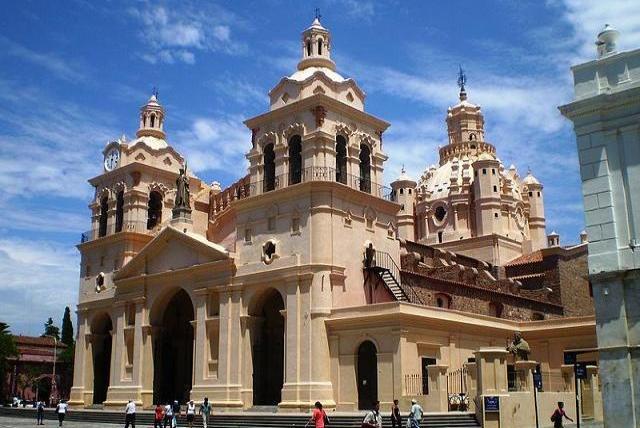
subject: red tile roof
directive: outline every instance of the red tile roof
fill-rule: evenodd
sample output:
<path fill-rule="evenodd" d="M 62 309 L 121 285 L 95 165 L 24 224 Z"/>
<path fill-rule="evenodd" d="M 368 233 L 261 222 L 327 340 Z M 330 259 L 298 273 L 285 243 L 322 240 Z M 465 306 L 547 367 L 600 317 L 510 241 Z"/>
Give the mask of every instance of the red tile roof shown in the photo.
<path fill-rule="evenodd" d="M 523 264 L 540 262 L 544 261 L 543 260 L 542 250 L 537 250 L 537 251 L 527 254 L 521 256 L 505 264 L 505 266 L 519 265 Z"/>

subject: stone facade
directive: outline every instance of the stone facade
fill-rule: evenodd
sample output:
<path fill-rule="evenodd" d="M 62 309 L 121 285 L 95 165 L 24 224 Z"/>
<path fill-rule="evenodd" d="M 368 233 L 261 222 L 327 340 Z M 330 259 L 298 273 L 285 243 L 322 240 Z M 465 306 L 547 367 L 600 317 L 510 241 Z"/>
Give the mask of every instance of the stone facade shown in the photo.
<path fill-rule="evenodd" d="M 640 250 L 638 252 L 640 223 L 640 193 L 637 186 L 640 181 L 640 85 L 640 49 L 626 52 L 616 52 L 616 42 L 619 32 L 606 25 L 597 40 L 597 59 L 571 67 L 574 79 L 575 100 L 559 109 L 573 122 L 577 140 L 587 232 L 589 236 L 589 272 L 594 294 L 597 323 L 598 345 L 602 363 L 601 367 L 605 426 L 614 427 L 622 426 L 640 427 L 640 400 L 638 396 L 638 385 L 640 381 L 640 335 L 639 331 L 640 311 Z"/>
<path fill-rule="evenodd" d="M 225 411 L 275 405 L 279 411 L 308 410 L 317 399 L 328 409 L 351 410 L 368 408 L 375 398 L 387 406 L 397 397 L 405 405 L 417 397 L 429 411 L 446 411 L 446 374 L 462 366 L 482 346 L 503 346 L 516 329 L 534 344 L 538 358 L 549 378 L 561 377 L 561 351 L 578 346 L 595 346 L 593 317 L 563 318 L 563 302 L 556 294 L 537 289 L 525 290 L 519 282 L 505 276 L 503 266 L 397 237 L 411 231 L 416 186 L 405 176 L 389 189 L 383 185 L 384 162 L 383 133 L 390 124 L 365 112 L 365 96 L 354 80 L 340 76 L 333 61 L 330 32 L 316 19 L 301 35 L 301 58 L 296 72 L 280 81 L 270 92 L 270 110 L 245 122 L 252 135 L 247 144 L 248 173 L 224 190 L 217 182 L 207 186 L 189 170 L 191 220 L 171 216 L 179 171 L 187 162 L 166 142 L 164 109 L 154 95 L 142 109 L 137 140 L 120 139 L 105 148 L 105 172 L 89 181 L 97 189 L 91 206 L 94 228 L 78 247 L 82 258 L 74 382 L 71 405 L 119 407 L 131 399 L 148 408 L 155 402 L 209 398 L 217 410 Z M 523 253 L 523 243 L 531 241 L 530 229 L 524 240 L 493 234 L 468 239 L 498 239 L 513 247 L 513 258 Z M 429 394 L 411 387 L 414 380 L 434 382 Z M 451 307 L 438 307 L 438 294 L 444 290 L 451 296 Z M 527 208 L 522 198 L 512 208 Z M 529 210 L 528 225 L 534 224 Z M 504 179 L 507 187 L 516 182 Z"/>

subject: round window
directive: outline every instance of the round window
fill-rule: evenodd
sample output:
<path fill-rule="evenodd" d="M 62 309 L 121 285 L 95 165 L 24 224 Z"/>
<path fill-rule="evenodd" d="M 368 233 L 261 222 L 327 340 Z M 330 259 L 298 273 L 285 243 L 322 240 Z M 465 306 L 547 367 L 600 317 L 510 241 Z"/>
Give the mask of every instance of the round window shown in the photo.
<path fill-rule="evenodd" d="M 435 217 L 438 222 L 442 222 L 444 219 L 446 215 L 446 211 L 444 207 L 442 206 L 438 206 L 435 211 Z"/>

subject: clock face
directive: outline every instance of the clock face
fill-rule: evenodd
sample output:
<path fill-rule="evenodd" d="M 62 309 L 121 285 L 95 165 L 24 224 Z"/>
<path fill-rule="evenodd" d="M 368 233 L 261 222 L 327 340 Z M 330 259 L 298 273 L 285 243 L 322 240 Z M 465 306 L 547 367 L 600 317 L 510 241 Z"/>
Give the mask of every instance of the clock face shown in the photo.
<path fill-rule="evenodd" d="M 114 148 L 109 151 L 105 157 L 104 164 L 105 168 L 107 171 L 111 171 L 117 167 L 119 162 L 119 159 L 120 155 L 118 150 Z"/>

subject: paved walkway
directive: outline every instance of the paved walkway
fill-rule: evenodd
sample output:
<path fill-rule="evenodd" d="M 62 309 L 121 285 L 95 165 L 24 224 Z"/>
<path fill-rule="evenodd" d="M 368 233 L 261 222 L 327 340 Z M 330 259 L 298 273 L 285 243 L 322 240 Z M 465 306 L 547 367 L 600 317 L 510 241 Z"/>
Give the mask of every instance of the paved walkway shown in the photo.
<path fill-rule="evenodd" d="M 12 418 L 0 416 L 0 428 L 38 427 L 35 422 L 35 419 L 25 418 Z M 68 428 L 95 428 L 114 427 L 118 427 L 121 425 L 111 424 L 98 424 L 82 422 L 77 422 L 67 421 L 69 422 L 64 422 L 63 427 Z M 51 420 L 45 420 L 43 425 L 39 425 L 42 427 L 54 428 L 58 427 L 58 422 Z"/>

